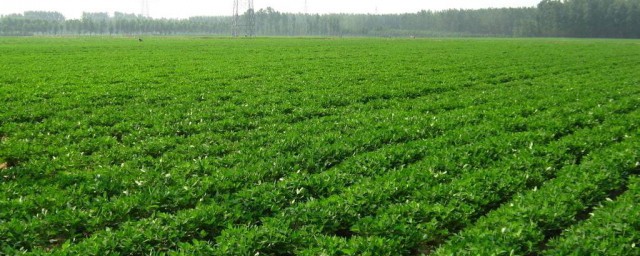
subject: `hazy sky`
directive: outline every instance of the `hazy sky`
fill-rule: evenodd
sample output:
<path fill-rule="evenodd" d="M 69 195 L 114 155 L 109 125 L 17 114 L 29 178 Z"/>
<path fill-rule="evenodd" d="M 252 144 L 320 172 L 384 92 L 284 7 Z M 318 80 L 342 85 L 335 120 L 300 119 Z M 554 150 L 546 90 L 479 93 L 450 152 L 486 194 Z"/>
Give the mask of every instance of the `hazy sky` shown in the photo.
<path fill-rule="evenodd" d="M 437 10 L 457 8 L 473 9 L 495 7 L 511 7 L 534 6 L 541 0 L 306 0 L 308 13 L 395 13 L 416 12 L 422 10 Z M 112 13 L 116 11 L 140 14 L 142 10 L 142 0 L 0 0 L 0 14 L 19 13 L 30 10 L 47 11 L 57 11 L 62 13 L 68 18 L 79 18 L 83 11 L 92 12 L 107 12 Z M 231 15 L 233 0 L 148 0 L 150 5 L 149 12 L 152 17 L 181 18 L 204 15 Z M 305 0 L 254 0 L 255 9 L 270 7 L 282 12 L 305 12 Z"/>

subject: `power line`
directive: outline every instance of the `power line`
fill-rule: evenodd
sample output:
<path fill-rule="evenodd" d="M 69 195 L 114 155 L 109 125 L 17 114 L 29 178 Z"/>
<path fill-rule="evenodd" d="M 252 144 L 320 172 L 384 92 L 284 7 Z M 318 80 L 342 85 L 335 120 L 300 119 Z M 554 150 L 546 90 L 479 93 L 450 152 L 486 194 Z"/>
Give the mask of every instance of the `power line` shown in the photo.
<path fill-rule="evenodd" d="M 141 16 L 146 17 L 150 17 L 149 6 L 149 1 L 147 0 L 142 0 L 141 12 Z"/>
<path fill-rule="evenodd" d="M 242 35 L 250 37 L 255 36 L 255 25 L 256 20 L 255 17 L 254 4 L 253 0 L 234 0 L 233 10 L 232 19 L 233 17 L 232 26 L 232 36 L 237 37 Z"/>

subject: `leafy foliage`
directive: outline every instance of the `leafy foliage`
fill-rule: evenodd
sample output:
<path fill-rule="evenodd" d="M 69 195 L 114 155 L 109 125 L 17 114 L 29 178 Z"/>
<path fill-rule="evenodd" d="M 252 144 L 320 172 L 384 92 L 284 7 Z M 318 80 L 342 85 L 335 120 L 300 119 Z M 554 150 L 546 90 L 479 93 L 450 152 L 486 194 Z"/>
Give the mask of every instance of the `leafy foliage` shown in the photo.
<path fill-rule="evenodd" d="M 0 105 L 0 163 L 7 163 L 0 171 L 0 254 L 110 255 L 165 254 L 397 255 L 402 254 L 562 254 L 575 251 L 593 253 L 637 248 L 633 206 L 637 189 L 640 88 L 637 42 L 610 40 L 541 40 L 259 39 L 245 40 L 171 37 L 146 39 L 144 44 L 121 38 L 1 38 Z M 610 240 L 597 238 L 612 233 Z"/>

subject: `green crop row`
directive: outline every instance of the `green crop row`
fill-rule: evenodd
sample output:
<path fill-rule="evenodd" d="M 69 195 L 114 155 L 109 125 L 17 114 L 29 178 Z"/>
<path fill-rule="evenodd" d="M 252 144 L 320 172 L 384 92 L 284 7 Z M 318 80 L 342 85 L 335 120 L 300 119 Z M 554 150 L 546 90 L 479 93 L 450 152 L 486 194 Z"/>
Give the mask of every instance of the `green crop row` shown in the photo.
<path fill-rule="evenodd" d="M 332 197 L 328 200 L 311 202 L 305 207 L 284 213 L 276 220 L 268 221 L 272 226 L 253 227 L 243 228 L 238 231 L 230 231 L 217 240 L 222 243 L 221 248 L 230 250 L 224 253 L 238 253 L 269 252 L 274 253 L 291 252 L 310 242 L 303 237 L 322 237 L 318 232 L 326 234 L 354 236 L 361 235 L 378 235 L 389 238 L 378 242 L 387 245 L 385 251 L 390 254 L 401 253 L 405 250 L 414 249 L 423 242 L 437 242 L 459 227 L 463 227 L 476 216 L 481 215 L 484 209 L 491 209 L 491 205 L 502 202 L 511 195 L 525 188 L 540 184 L 550 177 L 555 169 L 575 160 L 578 156 L 569 153 L 569 145 L 579 145 L 595 131 L 589 129 L 566 138 L 564 143 L 557 143 L 546 150 L 541 150 L 541 155 L 551 154 L 551 159 L 536 157 L 535 153 L 524 151 L 512 160 L 485 171 L 476 170 L 448 183 L 438 184 L 436 178 L 433 184 L 416 178 L 437 176 L 440 174 L 418 169 L 413 172 L 403 171 L 371 185 L 365 184 L 349 190 L 349 194 Z M 343 251 L 379 254 L 383 251 L 358 251 L 353 248 L 361 248 L 374 239 L 357 237 L 351 241 L 356 244 L 331 247 L 319 238 L 319 246 L 305 253 L 339 253 Z M 243 235 L 252 236 L 256 234 L 271 235 L 267 230 L 281 232 L 288 230 L 287 238 L 301 238 L 297 241 L 290 239 L 282 243 L 282 247 L 265 248 L 263 244 L 256 244 L 254 239 L 244 239 Z M 412 188 L 418 193 L 416 197 L 403 197 L 409 202 L 392 204 L 386 207 L 390 197 L 402 192 L 406 188 Z M 594 138 L 589 144 L 583 145 L 586 149 L 607 145 L 605 143 L 616 143 L 604 132 L 602 137 Z M 612 137 L 623 137 L 627 129 L 616 129 L 609 131 L 605 128 L 595 130 L 601 132 L 608 131 Z M 610 125 L 620 127 L 619 119 L 614 118 Z M 526 172 L 526 170 L 537 170 L 538 172 Z M 370 215 L 380 210 L 379 215 Z M 248 245 L 240 241 L 249 241 Z M 631 116 L 638 117 L 638 112 Z"/>
<path fill-rule="evenodd" d="M 154 198 L 153 193 L 164 193 L 162 195 L 174 200 L 182 199 L 183 200 L 191 198 L 197 202 L 197 200 L 207 193 L 206 189 L 213 188 L 219 190 L 224 190 L 220 186 L 220 184 L 230 186 L 246 186 L 245 183 L 236 184 L 238 183 L 225 184 L 221 182 L 215 182 L 215 179 L 211 181 L 201 180 L 195 187 L 199 187 L 200 191 L 196 190 L 195 194 L 199 192 L 200 196 L 190 196 L 190 194 L 195 192 L 185 191 L 182 188 L 186 185 L 192 185 L 193 180 L 197 180 L 193 177 L 189 177 L 184 181 L 176 181 L 172 179 L 166 179 L 170 177 L 158 177 L 159 180 L 164 182 L 156 185 L 161 185 L 178 188 L 179 190 L 174 193 L 181 193 L 177 195 L 173 194 L 166 194 L 167 191 L 142 190 L 141 194 L 132 195 L 134 198 L 125 197 L 121 199 L 129 199 L 129 203 L 134 205 L 120 205 L 121 200 L 116 201 L 112 198 L 110 202 L 96 202 L 97 204 L 101 204 L 103 207 L 110 204 L 115 205 L 116 209 L 120 208 L 124 211 L 134 209 L 145 206 L 145 200 L 153 202 L 157 200 L 148 200 Z M 69 182 L 70 183 L 76 182 L 77 183 L 82 183 L 89 180 L 96 180 L 98 186 L 103 184 L 111 186 L 115 184 L 127 182 L 126 177 L 122 177 L 122 172 L 120 172 L 120 179 L 115 175 L 107 173 L 102 173 L 87 175 L 86 179 L 76 179 Z M 96 187 L 87 187 L 84 191 L 82 188 L 78 191 L 72 191 L 75 194 L 67 195 L 71 197 L 78 197 L 84 194 L 91 194 L 93 188 L 93 193 L 96 193 Z M 16 210 L 28 207 L 28 204 L 24 204 L 23 201 L 34 203 L 38 201 L 21 198 L 16 198 L 19 203 L 15 204 L 11 209 Z M 113 217 L 113 212 L 105 211 L 106 216 L 100 216 L 104 218 L 97 218 L 103 220 L 109 220 L 111 215 Z M 155 185 L 151 184 L 141 178 L 133 182 L 146 183 L 153 189 Z M 47 215 L 49 219 L 56 218 L 60 218 L 60 221 L 64 221 L 64 223 L 69 224 L 69 220 L 65 218 L 53 217 L 51 215 Z M 11 212 L 4 216 L 19 217 L 18 212 Z M 73 209 L 68 209 L 66 212 L 67 215 L 73 215 Z M 23 215 L 28 217 L 32 212 L 25 211 Z M 13 192 L 12 188 L 6 188 L 5 192 Z M 229 177 L 221 176 L 219 180 L 229 179 Z M 121 191 L 126 191 L 127 187 L 120 186 Z M 130 212 L 122 212 L 123 215 L 130 215 Z M 167 173 L 171 175 L 181 175 L 178 173 Z M 31 220 L 31 224 L 37 224 L 37 221 Z M 90 208 L 93 206 L 89 205 L 83 207 Z M 237 174 L 230 171 L 228 174 Z M 64 213 L 59 214 L 63 216 L 66 214 Z M 416 129 L 421 128 L 416 125 Z M 20 171 L 20 169 L 15 169 L 15 171 Z M 81 225 L 84 221 L 79 221 Z M 149 179 L 148 174 L 145 178 Z M 136 195 L 139 199 L 135 200 Z M 203 165 L 207 163 L 199 163 Z M 14 192 L 14 194 L 18 194 L 18 192 Z M 33 195 L 37 199 L 37 195 Z M 432 122 L 432 119 L 427 121 Z M 208 182 L 212 185 L 207 185 Z M 155 175 L 159 175 L 157 172 Z M 21 187 L 15 187 L 18 189 Z"/>
<path fill-rule="evenodd" d="M 250 204 L 246 204 L 249 209 L 253 208 L 254 205 Z M 260 203 L 259 200 L 253 200 L 252 198 L 252 202 L 259 201 L 256 203 Z M 281 202 L 288 202 L 283 200 L 282 200 Z M 262 208 L 258 207 L 256 208 L 260 209 Z M 260 194 L 258 193 L 257 193 L 258 195 Z M 273 207 L 276 208 L 278 207 Z M 248 198 L 250 198 L 249 196 Z M 267 203 L 266 205 L 268 205 Z"/>
<path fill-rule="evenodd" d="M 152 195 L 155 193 L 164 193 L 159 195 L 170 200 L 186 200 L 193 203 L 185 204 L 175 204 L 171 207 L 178 208 L 188 206 L 198 202 L 199 199 L 207 193 L 202 190 L 209 185 L 200 186 L 200 190 L 195 192 L 179 190 L 173 190 L 180 194 L 171 193 L 167 193 L 167 190 L 161 191 L 149 191 L 149 193 L 139 194 L 139 200 L 123 200 L 114 202 L 116 209 L 112 211 L 103 209 L 103 215 L 97 217 L 90 212 L 82 214 L 88 218 L 101 220 L 108 226 L 120 221 L 117 214 L 121 216 L 128 216 L 132 217 L 139 216 L 146 216 L 152 211 L 156 211 L 159 207 L 150 207 L 144 210 L 145 203 L 152 202 L 163 201 L 162 198 L 153 200 L 158 197 Z M 101 224 L 92 224 L 88 221 L 80 219 L 74 222 L 70 222 L 67 218 L 75 214 L 75 209 L 67 209 L 66 211 L 49 218 L 64 221 L 65 226 L 71 224 L 73 227 L 61 227 L 56 229 L 68 230 L 73 235 L 81 235 L 80 233 L 90 232 Z M 126 186 L 117 186 L 121 184 L 128 181 L 123 179 L 127 176 L 121 176 L 122 172 L 119 172 L 120 176 L 116 177 L 107 172 L 101 175 L 107 181 L 102 183 L 111 186 L 112 193 L 117 193 L 121 191 L 128 191 Z M 185 184 L 190 185 L 195 184 L 200 185 L 203 183 L 192 183 L 188 181 L 174 182 L 174 185 L 159 177 L 157 179 L 163 181 L 160 185 L 182 188 Z M 93 175 L 82 179 L 73 179 L 66 183 L 80 183 L 84 180 L 94 179 Z M 75 192 L 71 197 L 77 198 L 84 194 L 91 193 L 91 191 L 85 191 L 80 190 Z M 91 228 L 79 227 L 74 228 L 73 225 L 83 225 L 88 222 L 91 225 L 95 225 Z M 246 182 L 228 182 L 227 185 L 237 186 L 237 184 L 246 184 Z M 44 222 L 48 225 L 42 228 L 51 230 L 51 222 Z M 47 234 L 40 229 L 35 229 L 33 233 Z M 146 182 L 138 180 L 129 181 L 129 183 Z M 148 213 L 140 212 L 139 208 L 144 208 L 142 209 Z M 103 202 L 99 201 L 97 203 L 105 206 Z M 29 212 L 26 214 L 38 214 L 33 212 Z M 85 206 L 85 208 L 91 208 L 94 206 Z M 10 214 L 15 217 L 15 211 Z M 49 239 L 40 239 L 40 241 L 46 241 Z M 126 203 L 118 203 L 123 201 L 129 201 Z M 92 193 L 101 195 L 95 191 Z M 31 223 L 37 225 L 37 221 Z M 31 241 L 38 241 L 38 239 L 34 239 Z M 107 197 L 111 197 L 108 192 Z M 220 187 L 215 188 L 220 190 Z M 162 210 L 162 205 L 159 210 Z M 54 191 L 49 193 L 56 193 Z M 156 175 L 160 174 L 156 172 Z"/>
<path fill-rule="evenodd" d="M 330 170 L 319 175 L 310 175 L 306 172 L 288 176 L 283 182 L 272 184 L 262 184 L 254 189 L 244 192 L 240 192 L 236 200 L 227 200 L 234 204 L 241 204 L 244 209 L 244 219 L 250 219 L 251 213 L 255 213 L 256 218 L 262 214 L 267 214 L 295 200 L 302 201 L 308 198 L 315 198 L 325 196 L 343 189 L 345 185 L 351 184 L 369 173 L 369 175 L 403 163 L 409 163 L 422 157 L 432 148 L 439 148 L 456 140 L 460 142 L 460 134 L 475 135 L 468 138 L 469 142 L 479 139 L 482 132 L 487 132 L 493 136 L 498 132 L 481 125 L 479 128 L 465 127 L 463 133 L 456 132 L 437 140 L 432 143 L 428 141 L 419 141 L 402 144 L 384 149 L 379 152 L 373 152 L 352 158 Z M 442 152 L 428 159 L 435 159 L 447 157 L 448 152 Z M 485 155 L 476 155 L 477 161 L 482 161 Z M 399 158 L 389 159 L 391 153 Z M 480 145 L 484 148 L 488 147 Z"/>
<path fill-rule="evenodd" d="M 8 168 L 0 169 L 0 254 L 142 254 L 165 253 L 205 254 L 252 253 L 417 253 L 437 247 L 456 233 L 473 226 L 480 217 L 498 208 L 514 196 L 554 179 L 562 167 L 590 162 L 590 155 L 619 142 L 638 125 L 637 48 L 633 42 L 612 41 L 494 40 L 275 39 L 231 40 L 200 38 L 151 38 L 143 44 L 123 38 L 0 38 L 0 156 Z M 481 190 L 500 192 L 481 194 Z"/>
<path fill-rule="evenodd" d="M 256 212 L 256 216 L 260 216 L 260 214 L 268 214 L 278 208 L 279 204 L 287 203 L 290 201 L 286 198 L 278 201 L 272 201 L 275 199 L 270 199 L 265 195 L 260 198 L 260 193 L 251 192 L 240 198 L 246 198 L 250 201 L 240 203 L 244 209 L 244 210 L 239 211 L 243 213 L 240 218 L 242 220 L 251 219 L 250 217 L 252 212 Z M 302 198 L 306 195 L 307 191 L 312 191 L 323 188 L 319 185 L 318 188 L 307 189 L 304 194 L 298 193 L 292 198 Z M 260 202 L 263 198 L 266 202 L 274 202 L 273 204 Z M 124 236 L 130 230 L 126 228 L 127 232 L 122 233 Z M 188 232 L 187 234 L 193 234 L 198 232 Z M 255 190 L 259 192 L 262 191 L 269 191 L 267 190 Z M 228 200 L 236 204 L 239 203 L 234 201 Z M 231 223 L 242 222 L 237 220 Z M 260 200 L 253 199 L 257 196 Z M 289 193 L 295 189 L 289 189 Z M 183 236 L 184 237 L 189 238 L 189 235 Z M 571 123 L 571 125 L 575 125 L 575 123 Z M 607 111 L 604 109 L 603 113 Z M 541 120 L 545 120 L 542 117 Z M 275 196 L 279 196 L 277 193 Z M 260 206 L 261 203 L 264 206 Z M 214 235 L 217 232 L 213 232 Z M 286 186 L 283 188 L 287 188 Z"/>
<path fill-rule="evenodd" d="M 480 216 L 488 212 L 507 201 L 515 192 L 542 184 L 545 180 L 555 175 L 553 170 L 561 167 L 543 167 L 547 164 L 553 166 L 553 162 L 533 158 L 524 156 L 511 165 L 487 172 L 478 172 L 450 183 L 439 185 L 432 189 L 427 189 L 418 192 L 417 200 L 406 203 L 393 205 L 382 208 L 373 216 L 363 218 L 351 228 L 356 231 L 353 235 L 368 235 L 377 238 L 383 238 L 386 243 L 399 245 L 391 248 L 397 251 L 429 252 L 433 246 L 440 243 L 458 230 L 467 226 Z M 545 170 L 540 173 L 529 171 L 534 169 Z"/>
<path fill-rule="evenodd" d="M 276 230 L 280 232 L 282 232 L 282 227 L 278 227 L 280 228 L 273 228 L 274 232 Z M 238 237 L 236 233 L 231 233 L 232 234 L 228 236 L 230 237 Z M 336 208 L 328 207 L 324 207 L 321 209 L 334 209 Z M 254 241 L 254 239 L 243 239 L 243 241 Z M 286 245 L 291 246 L 291 241 L 290 241 L 286 243 L 283 242 L 283 244 L 288 244 Z M 281 223 L 278 221 L 271 221 L 268 223 Z M 406 177 L 401 174 L 398 174 L 398 178 L 402 177 Z M 380 194 L 386 194 L 383 192 L 390 192 L 385 190 L 385 191 L 380 192 Z M 230 244 L 234 244 L 233 243 L 232 241 L 236 241 L 237 240 L 230 240 Z M 334 210 L 338 213 L 343 213 L 338 210 Z M 260 229 L 263 230 L 270 230 L 267 228 L 263 228 L 265 229 Z M 310 213 L 314 213 L 314 211 L 307 211 Z M 362 202 L 368 202 L 367 200 L 363 200 Z M 422 184 L 415 182 L 411 182 L 417 184 Z M 326 219 L 332 219 L 330 218 L 323 218 Z M 258 232 L 259 234 L 263 232 Z M 269 234 L 268 231 L 267 234 Z M 587 134 L 589 133 L 584 133 Z M 383 180 L 385 179 L 380 179 Z M 392 188 L 394 187 L 389 187 Z M 295 237 L 297 236 L 292 236 Z"/>
<path fill-rule="evenodd" d="M 609 198 L 590 213 L 587 220 L 563 231 L 560 237 L 555 238 L 546 244 L 546 249 L 540 254 L 550 255 L 640 255 L 640 179 L 637 175 L 640 170 L 640 161 L 635 166 L 635 176 L 630 177 L 626 183 L 627 191 L 614 200 Z"/>
<path fill-rule="evenodd" d="M 436 251 L 436 255 L 468 254 L 472 255 L 483 254 L 502 255 L 525 254 L 536 254 L 541 253 L 547 240 L 567 227 L 579 221 L 580 214 L 589 214 L 590 210 L 612 193 L 625 186 L 630 175 L 638 174 L 638 168 L 637 164 L 640 159 L 638 131 L 636 127 L 632 136 L 626 137 L 624 141 L 607 149 L 600 153 L 589 155 L 589 159 L 579 166 L 570 166 L 559 172 L 558 177 L 531 191 L 521 194 L 477 222 L 457 235 L 444 246 Z"/>

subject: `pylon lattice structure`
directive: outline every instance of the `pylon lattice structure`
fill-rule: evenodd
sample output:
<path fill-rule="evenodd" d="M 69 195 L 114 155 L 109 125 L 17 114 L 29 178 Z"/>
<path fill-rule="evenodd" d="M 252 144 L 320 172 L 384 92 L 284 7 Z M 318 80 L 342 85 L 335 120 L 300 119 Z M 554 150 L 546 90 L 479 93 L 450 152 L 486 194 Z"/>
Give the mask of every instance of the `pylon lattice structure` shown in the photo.
<path fill-rule="evenodd" d="M 141 7 L 141 16 L 144 17 L 150 17 L 149 6 L 149 0 L 142 0 Z"/>
<path fill-rule="evenodd" d="M 245 36 L 250 37 L 255 36 L 255 29 L 256 23 L 254 7 L 254 0 L 234 0 L 233 12 L 232 31 L 232 36 L 236 37 L 241 36 Z"/>

